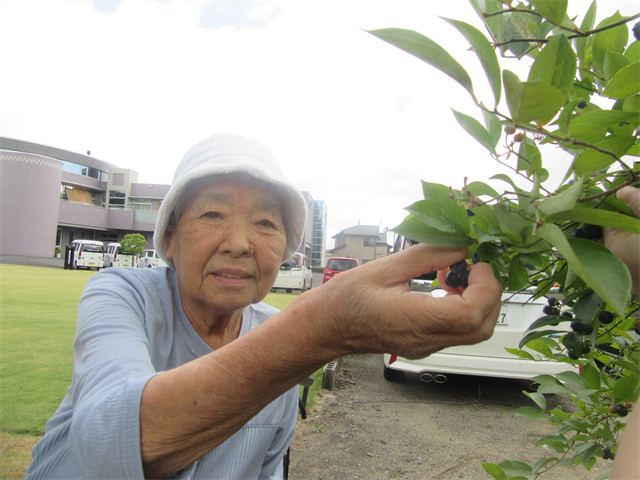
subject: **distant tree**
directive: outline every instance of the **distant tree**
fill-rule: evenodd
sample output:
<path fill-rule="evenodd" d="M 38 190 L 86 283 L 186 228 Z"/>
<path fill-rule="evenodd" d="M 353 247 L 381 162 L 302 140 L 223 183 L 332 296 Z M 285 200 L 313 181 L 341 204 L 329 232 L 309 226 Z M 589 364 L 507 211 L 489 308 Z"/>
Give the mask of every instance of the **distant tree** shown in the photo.
<path fill-rule="evenodd" d="M 147 241 L 143 235 L 135 233 L 137 234 L 129 234 L 125 235 L 123 239 L 120 243 L 120 245 L 124 252 L 128 254 L 136 254 L 141 255 L 144 251 Z"/>

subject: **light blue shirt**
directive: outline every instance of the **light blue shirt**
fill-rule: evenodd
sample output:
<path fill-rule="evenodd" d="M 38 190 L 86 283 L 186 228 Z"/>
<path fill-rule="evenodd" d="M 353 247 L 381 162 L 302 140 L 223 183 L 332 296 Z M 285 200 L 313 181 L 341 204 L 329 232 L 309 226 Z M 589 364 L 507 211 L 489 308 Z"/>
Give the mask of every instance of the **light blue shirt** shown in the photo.
<path fill-rule="evenodd" d="M 212 352 L 187 319 L 181 304 L 175 271 L 166 266 L 149 269 L 113 268 L 100 272 L 89 281 L 80 300 L 76 338 L 74 344 L 74 370 L 71 385 L 59 408 L 45 426 L 45 434 L 32 451 L 33 461 L 27 472 L 27 479 L 143 479 L 140 443 L 140 401 L 143 387 L 156 374 L 179 366 Z M 187 468 L 168 477 L 178 479 L 282 479 L 282 461 L 293 437 L 297 415 L 298 395 L 296 386 L 272 402 L 228 440 Z M 275 308 L 260 303 L 244 308 L 240 337 L 278 312 Z"/>

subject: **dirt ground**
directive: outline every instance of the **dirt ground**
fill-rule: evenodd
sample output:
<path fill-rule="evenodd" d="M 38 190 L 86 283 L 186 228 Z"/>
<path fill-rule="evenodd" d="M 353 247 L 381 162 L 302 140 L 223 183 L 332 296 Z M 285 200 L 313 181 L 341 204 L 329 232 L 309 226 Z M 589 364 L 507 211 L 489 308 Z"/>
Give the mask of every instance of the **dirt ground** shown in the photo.
<path fill-rule="evenodd" d="M 524 381 L 450 375 L 447 384 L 422 383 L 416 375 L 407 375 L 402 383 L 390 383 L 382 377 L 382 355 L 346 356 L 336 376 L 336 388 L 331 392 L 324 390 L 314 411 L 310 412 L 306 420 L 299 420 L 291 450 L 290 480 L 395 479 L 492 479 L 481 466 L 481 462 L 498 463 L 507 460 L 532 461 L 552 452 L 533 447 L 542 436 L 555 433 L 555 427 L 543 423 L 514 416 L 513 411 L 522 406 L 535 404 L 521 392 L 529 385 Z M 555 468 L 540 478 L 551 480 L 591 480 L 610 470 L 611 462 L 600 459 L 589 473 L 581 466 L 575 469 Z M 567 396 L 547 395 L 547 405 L 554 406 L 561 403 L 568 412 L 571 404 Z"/>

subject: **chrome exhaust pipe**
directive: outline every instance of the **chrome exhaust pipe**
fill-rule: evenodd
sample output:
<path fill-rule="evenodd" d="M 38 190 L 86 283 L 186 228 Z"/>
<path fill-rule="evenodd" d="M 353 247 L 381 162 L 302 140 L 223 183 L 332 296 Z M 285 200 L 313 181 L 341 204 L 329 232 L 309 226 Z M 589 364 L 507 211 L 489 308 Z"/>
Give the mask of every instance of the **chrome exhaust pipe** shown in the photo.
<path fill-rule="evenodd" d="M 435 382 L 439 384 L 443 384 L 447 382 L 448 378 L 446 375 L 442 374 L 436 374 L 434 378 Z"/>
<path fill-rule="evenodd" d="M 429 373 L 422 373 L 419 378 L 422 382 L 427 383 L 432 382 L 434 379 L 433 375 Z"/>

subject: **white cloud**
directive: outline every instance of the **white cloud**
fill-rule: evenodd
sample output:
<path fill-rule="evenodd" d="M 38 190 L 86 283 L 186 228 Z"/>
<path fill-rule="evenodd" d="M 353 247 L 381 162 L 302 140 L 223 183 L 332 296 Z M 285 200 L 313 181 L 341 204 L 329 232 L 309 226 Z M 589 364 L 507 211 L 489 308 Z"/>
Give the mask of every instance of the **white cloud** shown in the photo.
<path fill-rule="evenodd" d="M 361 222 L 393 227 L 404 217 L 403 208 L 421 197 L 420 179 L 460 187 L 464 179 L 486 181 L 491 174 L 509 171 L 492 162 L 485 149 L 463 132 L 452 117 L 451 108 L 481 119 L 466 90 L 435 69 L 369 34 L 365 30 L 394 27 L 417 30 L 444 46 L 470 72 L 477 96 L 490 104 L 493 98 L 479 63 L 461 36 L 437 15 L 463 20 L 482 29 L 481 23 L 467 1 L 320 0 L 260 2 L 125 1 L 111 3 L 83 0 L 0 0 L 0 58 L 4 67 L 0 82 L 1 134 L 81 152 L 91 150 L 94 157 L 138 171 L 142 182 L 170 183 L 177 163 L 188 148 L 210 134 L 223 131 L 239 133 L 262 141 L 274 152 L 290 180 L 328 206 L 330 234 Z M 623 14 L 638 13 L 637 2 L 605 2 L 600 3 L 599 20 L 621 8 Z M 563 175 L 570 160 L 559 156 L 553 164 L 554 179 Z M 590 1 L 571 0 L 576 14 L 586 11 Z M 526 65 L 510 62 L 508 67 L 524 76 Z"/>

